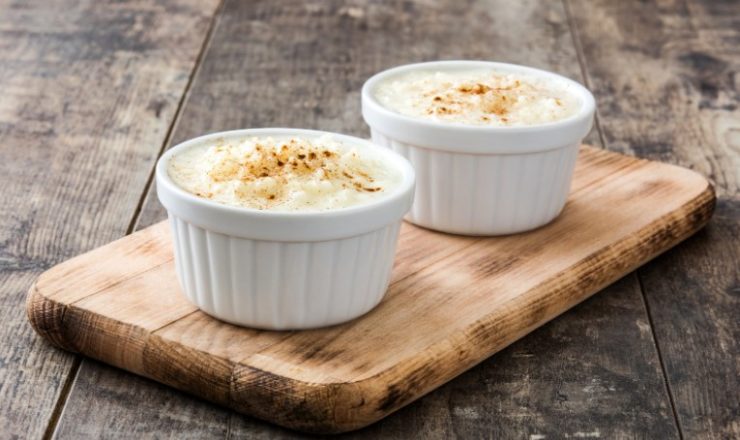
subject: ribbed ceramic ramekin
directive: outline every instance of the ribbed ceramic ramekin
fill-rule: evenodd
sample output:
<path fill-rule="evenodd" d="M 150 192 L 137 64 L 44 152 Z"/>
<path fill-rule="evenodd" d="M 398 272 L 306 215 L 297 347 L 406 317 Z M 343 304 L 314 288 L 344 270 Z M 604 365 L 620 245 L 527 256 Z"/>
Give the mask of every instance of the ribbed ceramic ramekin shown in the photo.
<path fill-rule="evenodd" d="M 475 235 L 501 235 L 527 231 L 548 223 L 560 213 L 566 202 L 580 143 L 591 128 L 595 106 L 592 94 L 577 82 L 549 72 L 517 65 L 480 61 L 440 61 L 401 66 L 381 72 L 367 80 L 362 89 L 362 112 L 375 143 L 390 148 L 410 160 L 417 174 L 415 203 L 406 218 L 411 222 L 433 229 L 453 233 Z M 558 82 L 579 99 L 580 107 L 574 115 L 556 122 L 527 126 L 503 127 L 476 126 L 438 122 L 402 115 L 383 106 L 375 98 L 375 91 L 380 83 L 415 70 L 455 72 L 454 71 L 489 69 L 501 72 L 540 77 Z"/>
<path fill-rule="evenodd" d="M 415 178 L 411 165 L 401 155 L 377 147 L 365 140 L 338 134 L 307 130 L 272 128 L 220 132 L 189 140 L 168 150 L 158 162 L 156 170 L 157 193 L 168 214 L 173 236 L 177 274 L 185 295 L 204 312 L 225 321 L 245 326 L 276 330 L 313 328 L 341 323 L 366 313 L 381 301 L 388 286 L 401 220 L 412 204 Z M 401 183 L 382 198 L 365 205 L 320 212 L 277 212 L 227 206 L 194 196 L 178 187 L 168 176 L 167 169 L 170 158 L 186 149 L 219 139 L 231 139 L 255 136 L 281 138 L 298 136 L 311 139 L 328 134 L 335 140 L 358 149 L 372 149 L 401 174 Z"/>

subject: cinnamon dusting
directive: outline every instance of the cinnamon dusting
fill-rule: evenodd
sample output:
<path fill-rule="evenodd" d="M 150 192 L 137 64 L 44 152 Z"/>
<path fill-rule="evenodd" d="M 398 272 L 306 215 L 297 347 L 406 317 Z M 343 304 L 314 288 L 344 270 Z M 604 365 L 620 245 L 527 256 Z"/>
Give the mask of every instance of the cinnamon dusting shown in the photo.
<path fill-rule="evenodd" d="M 381 104 L 402 114 L 432 119 L 444 122 L 456 122 L 477 125 L 533 125 L 563 119 L 577 111 L 577 98 L 567 92 L 562 83 L 532 76 L 521 76 L 515 73 L 480 70 L 449 72 L 418 71 L 381 83 L 375 94 Z"/>
<path fill-rule="evenodd" d="M 300 180 L 335 183 L 343 188 L 361 192 L 375 192 L 382 191 L 384 187 L 373 184 L 374 180 L 365 169 L 344 159 L 337 151 L 305 139 L 289 139 L 291 140 L 271 144 L 271 140 L 256 142 L 252 150 L 240 155 L 226 154 L 212 166 L 208 172 L 208 176 L 213 182 L 222 183 L 237 181 L 243 184 L 236 190 L 240 198 L 260 198 L 264 201 L 259 204 L 267 209 L 272 205 L 282 203 L 290 195 L 285 192 L 289 180 Z M 214 150 L 222 153 L 226 151 L 223 146 L 217 146 Z M 199 192 L 198 197 L 210 198 L 208 194 Z M 357 158 L 356 153 L 351 152 L 352 157 Z"/>

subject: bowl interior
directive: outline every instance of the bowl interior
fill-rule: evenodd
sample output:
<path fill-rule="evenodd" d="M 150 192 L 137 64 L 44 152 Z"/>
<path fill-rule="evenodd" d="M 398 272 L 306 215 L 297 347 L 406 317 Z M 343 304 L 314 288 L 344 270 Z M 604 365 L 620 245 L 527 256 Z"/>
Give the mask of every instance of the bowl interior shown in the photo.
<path fill-rule="evenodd" d="M 253 215 L 278 217 L 289 216 L 327 216 L 333 213 L 359 211 L 371 209 L 376 205 L 385 203 L 402 196 L 410 191 L 414 184 L 415 177 L 413 169 L 408 161 L 398 154 L 386 148 L 380 147 L 365 139 L 324 131 L 284 128 L 259 128 L 217 132 L 201 136 L 184 142 L 168 150 L 158 161 L 157 168 L 158 183 L 166 186 L 172 191 L 184 198 L 196 203 L 209 205 L 215 208 L 240 211 Z M 322 211 L 273 211 L 227 205 L 199 197 L 183 189 L 173 181 L 169 175 L 167 168 L 172 157 L 191 148 L 196 148 L 219 140 L 240 139 L 252 137 L 271 137 L 278 140 L 300 137 L 314 140 L 327 135 L 344 146 L 360 149 L 394 167 L 401 177 L 399 184 L 391 189 L 381 197 L 366 203 L 359 205 Z"/>
<path fill-rule="evenodd" d="M 548 71 L 526 66 L 506 63 L 470 60 L 453 60 L 449 61 L 440 61 L 426 62 L 404 65 L 388 69 L 373 76 L 366 82 L 363 88 L 363 99 L 385 111 L 393 114 L 397 117 L 431 124 L 455 126 L 471 130 L 484 130 L 511 131 L 531 129 L 535 127 L 549 126 L 567 123 L 575 119 L 582 118 L 593 111 L 594 107 L 593 95 L 581 84 L 564 76 Z M 399 113 L 381 104 L 375 97 L 377 88 L 383 82 L 417 71 L 448 72 L 462 72 L 472 70 L 492 70 L 503 73 L 514 74 L 520 74 L 526 77 L 542 79 L 553 82 L 556 86 L 564 91 L 573 95 L 579 102 L 579 108 L 575 113 L 565 118 L 550 122 L 532 125 L 520 126 L 480 126 L 444 121 L 432 121 Z"/>

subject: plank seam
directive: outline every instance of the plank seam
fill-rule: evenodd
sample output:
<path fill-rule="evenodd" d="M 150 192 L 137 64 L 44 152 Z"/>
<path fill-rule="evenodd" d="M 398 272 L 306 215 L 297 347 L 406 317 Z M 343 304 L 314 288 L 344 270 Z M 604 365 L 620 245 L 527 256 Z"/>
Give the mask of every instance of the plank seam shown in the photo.
<path fill-rule="evenodd" d="M 157 328 L 150 331 L 148 331 L 151 335 L 155 335 L 160 331 L 171 325 L 184 319 L 200 311 L 201 310 L 196 308 L 196 309 L 169 322 L 165 324 L 164 324 Z"/>
<path fill-rule="evenodd" d="M 585 60 L 585 56 L 583 50 L 580 37 L 570 8 L 569 0 L 561 0 L 564 8 L 574 47 L 584 83 L 589 90 L 593 90 Z M 598 105 L 596 105 L 595 108 L 594 123 L 598 133 L 602 148 L 606 148 L 607 142 L 606 144 L 604 131 L 601 125 L 601 118 Z"/>
<path fill-rule="evenodd" d="M 75 353 L 73 363 L 69 373 L 63 385 L 56 403 L 51 414 L 48 424 L 42 436 L 43 440 L 52 439 L 58 426 L 58 423 L 66 406 L 66 402 L 75 381 L 81 368 L 82 360 L 82 355 Z"/>
<path fill-rule="evenodd" d="M 640 294 L 650 327 L 652 337 L 656 350 L 662 374 L 664 387 L 668 396 L 672 412 L 680 439 L 683 440 L 684 438 L 681 422 L 676 409 L 675 400 L 673 393 L 668 380 L 667 371 L 656 332 L 651 310 L 648 303 L 642 278 L 639 269 L 635 271 L 636 278 L 640 289 Z"/>
<path fill-rule="evenodd" d="M 135 230 L 148 195 L 153 183 L 155 175 L 157 161 L 167 149 L 171 142 L 175 127 L 178 125 L 185 103 L 189 97 L 194 80 L 198 75 L 201 69 L 205 55 L 210 47 L 212 37 L 225 2 L 227 0 L 220 0 L 220 1 L 210 21 L 205 37 L 195 61 L 195 66 L 191 72 L 182 95 L 179 101 L 164 140 L 159 150 L 144 187 L 141 195 L 128 226 L 126 235 L 130 234 Z"/>
<path fill-rule="evenodd" d="M 102 287 L 98 290 L 76 300 L 72 302 L 64 304 L 67 306 L 71 306 L 80 303 L 80 302 L 98 295 L 114 287 L 119 285 L 152 271 L 159 269 L 159 268 L 172 262 L 174 258 L 174 256 L 159 264 L 150 267 L 142 271 L 134 273 L 127 277 L 109 285 Z"/>

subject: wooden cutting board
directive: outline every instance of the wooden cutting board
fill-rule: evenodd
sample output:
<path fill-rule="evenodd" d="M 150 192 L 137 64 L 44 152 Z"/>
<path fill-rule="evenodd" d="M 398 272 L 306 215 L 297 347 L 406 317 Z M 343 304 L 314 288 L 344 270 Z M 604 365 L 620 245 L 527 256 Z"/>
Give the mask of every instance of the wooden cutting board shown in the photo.
<path fill-rule="evenodd" d="M 391 286 L 385 299 L 375 310 L 349 323 L 320 330 L 288 332 L 257 331 L 222 323 L 197 310 L 182 296 L 175 274 L 168 224 L 160 223 L 54 267 L 41 275 L 28 294 L 27 309 L 29 320 L 38 333 L 59 347 L 89 356 L 243 412 L 294 429 L 326 433 L 353 430 L 372 423 L 438 387 L 684 239 L 705 225 L 713 212 L 715 197 L 712 186 L 701 176 L 687 169 L 582 147 L 570 198 L 562 215 L 555 222 L 530 233 L 494 238 L 479 238 L 448 235 L 403 224 Z"/>

